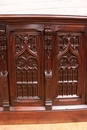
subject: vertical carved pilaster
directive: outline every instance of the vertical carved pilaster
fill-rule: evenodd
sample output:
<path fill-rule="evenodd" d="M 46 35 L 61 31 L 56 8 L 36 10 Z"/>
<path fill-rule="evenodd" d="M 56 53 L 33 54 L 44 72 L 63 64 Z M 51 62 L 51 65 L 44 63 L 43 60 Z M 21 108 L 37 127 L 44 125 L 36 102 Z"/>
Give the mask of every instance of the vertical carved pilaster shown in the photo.
<path fill-rule="evenodd" d="M 52 78 L 52 29 L 50 27 L 46 27 L 48 28 L 45 28 L 45 105 L 46 109 L 51 109 L 52 105 L 51 94 Z"/>
<path fill-rule="evenodd" d="M 2 89 L 3 93 L 3 109 L 4 111 L 8 111 L 9 109 L 9 101 L 8 88 L 8 76 L 7 78 L 8 73 L 5 74 L 5 75 L 1 77 L 2 79 L 2 83 L 3 91 Z"/>
<path fill-rule="evenodd" d="M 9 101 L 8 86 L 8 79 L 7 64 L 7 53 L 6 40 L 5 29 L 1 29 L 0 32 L 0 85 L 2 96 L 2 98 L 3 102 L 2 100 L 3 108 L 4 111 L 9 110 Z"/>
<path fill-rule="evenodd" d="M 52 70 L 52 29 L 50 28 L 46 28 L 45 31 L 45 70 L 48 75 Z"/>

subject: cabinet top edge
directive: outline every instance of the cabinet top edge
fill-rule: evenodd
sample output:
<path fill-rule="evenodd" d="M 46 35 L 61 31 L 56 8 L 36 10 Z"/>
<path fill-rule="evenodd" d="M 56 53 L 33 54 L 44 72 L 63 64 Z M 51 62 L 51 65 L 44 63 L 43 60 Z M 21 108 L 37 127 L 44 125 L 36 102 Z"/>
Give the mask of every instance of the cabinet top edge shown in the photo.
<path fill-rule="evenodd" d="M 63 22 L 64 21 L 71 22 L 75 22 L 76 20 L 76 24 L 78 21 L 78 23 L 82 22 L 80 23 L 85 23 L 83 22 L 87 23 L 87 16 L 73 15 L 50 15 L 36 14 L 0 14 L 0 22 L 4 21 L 11 22 L 19 21 L 20 23 L 21 20 L 26 22 L 29 21 L 44 22 L 57 22 L 58 20 Z"/>
<path fill-rule="evenodd" d="M 77 15 L 57 15 L 53 14 L 55 15 L 51 14 L 53 15 L 39 14 L 0 14 L 0 18 L 27 18 L 25 17 L 30 18 L 70 18 L 74 19 L 72 18 L 77 19 L 77 18 L 80 19 L 87 19 L 87 16 Z"/>

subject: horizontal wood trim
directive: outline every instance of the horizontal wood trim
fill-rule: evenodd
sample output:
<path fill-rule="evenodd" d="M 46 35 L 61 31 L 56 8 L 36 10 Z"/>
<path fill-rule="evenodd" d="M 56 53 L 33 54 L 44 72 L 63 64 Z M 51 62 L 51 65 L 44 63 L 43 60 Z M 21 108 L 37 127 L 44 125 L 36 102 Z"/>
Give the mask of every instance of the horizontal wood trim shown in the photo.
<path fill-rule="evenodd" d="M 37 15 L 32 14 L 34 15 L 28 14 L 30 15 L 24 14 L 11 14 L 13 15 L 9 14 L 3 14 L 5 15 L 0 15 L 0 23 L 4 22 L 3 23 L 3 24 L 7 22 L 8 23 L 13 23 L 17 21 L 17 23 L 23 23 L 21 24 L 25 23 L 34 22 L 40 23 L 38 22 L 43 23 L 49 23 L 49 21 L 51 25 L 52 22 L 56 23 L 56 21 L 58 25 L 58 23 L 63 24 L 70 23 L 70 24 L 74 23 L 72 24 L 84 24 L 82 23 L 87 24 L 87 16 L 82 16 L 68 15 L 43 15 L 37 14 L 39 15 L 35 14 Z"/>
<path fill-rule="evenodd" d="M 87 120 L 87 110 L 83 109 L 81 110 L 74 110 L 72 113 L 72 110 L 60 111 L 40 111 L 36 112 L 38 111 L 21 112 L 0 112 L 0 116 L 1 120 L 0 119 L 0 124 L 27 124 L 31 123 L 29 124 L 36 123 L 34 124 L 43 123 L 60 123 L 60 122 L 62 123 L 67 122 L 65 123 L 70 122 L 83 122 L 81 121 L 86 122 Z"/>

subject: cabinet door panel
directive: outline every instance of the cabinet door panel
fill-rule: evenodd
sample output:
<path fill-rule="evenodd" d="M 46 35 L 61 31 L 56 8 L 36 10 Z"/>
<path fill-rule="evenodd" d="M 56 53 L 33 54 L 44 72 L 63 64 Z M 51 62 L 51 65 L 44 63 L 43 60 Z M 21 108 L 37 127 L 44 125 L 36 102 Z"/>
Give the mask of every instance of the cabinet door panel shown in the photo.
<path fill-rule="evenodd" d="M 64 26 L 61 30 L 63 31 L 56 31 L 55 34 L 55 39 L 56 48 L 54 47 L 55 51 L 56 49 L 55 57 L 54 55 L 55 59 L 56 67 L 54 67 L 54 73 L 53 77 L 56 77 L 53 79 L 54 85 L 55 86 L 54 93 L 55 97 L 53 101 L 53 104 L 58 105 L 75 104 L 84 104 L 85 102 L 85 91 L 84 93 L 85 87 L 85 67 L 84 44 L 84 33 L 77 30 L 77 32 L 75 28 L 72 30 L 73 27 L 68 29 L 68 25 L 67 28 L 66 27 L 64 31 Z M 80 31 L 80 28 L 79 29 Z"/>
<path fill-rule="evenodd" d="M 43 72 L 43 67 L 44 69 L 42 58 L 43 60 L 43 52 L 44 54 L 43 45 L 43 38 L 42 40 L 43 35 L 42 30 L 43 32 L 43 26 L 32 25 L 24 26 L 17 26 L 13 27 L 12 25 L 8 25 L 9 34 L 8 36 L 9 40 L 8 44 L 8 50 L 10 50 L 10 52 L 8 52 L 9 58 L 9 75 L 10 75 L 9 79 L 10 87 L 10 91 L 11 105 L 24 105 L 29 106 L 36 105 L 44 105 L 44 86 L 43 82 L 44 76 L 42 72 Z"/>

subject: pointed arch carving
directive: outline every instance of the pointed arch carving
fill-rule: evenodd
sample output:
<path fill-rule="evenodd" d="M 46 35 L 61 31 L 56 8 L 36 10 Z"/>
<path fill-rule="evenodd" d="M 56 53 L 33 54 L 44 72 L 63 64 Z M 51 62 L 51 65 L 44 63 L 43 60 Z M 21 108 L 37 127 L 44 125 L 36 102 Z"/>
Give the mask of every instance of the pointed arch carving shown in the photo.
<path fill-rule="evenodd" d="M 38 97 L 38 73 L 39 65 L 38 67 L 39 61 L 37 49 L 37 35 L 32 35 L 26 34 L 24 35 L 16 35 L 15 38 L 15 55 L 14 59 L 15 58 L 16 74 L 16 79 L 17 83 L 16 81 L 17 91 L 17 97 L 20 98 L 20 97 L 22 98 L 26 97 L 29 98 L 34 97 Z"/>
<path fill-rule="evenodd" d="M 79 33 L 76 34 L 72 33 L 59 33 L 58 36 L 58 53 L 57 57 L 58 61 L 58 95 L 61 96 L 74 96 L 76 95 L 77 97 L 78 81 L 78 74 L 79 66 L 81 61 L 79 53 L 79 38 L 81 34 Z"/>

